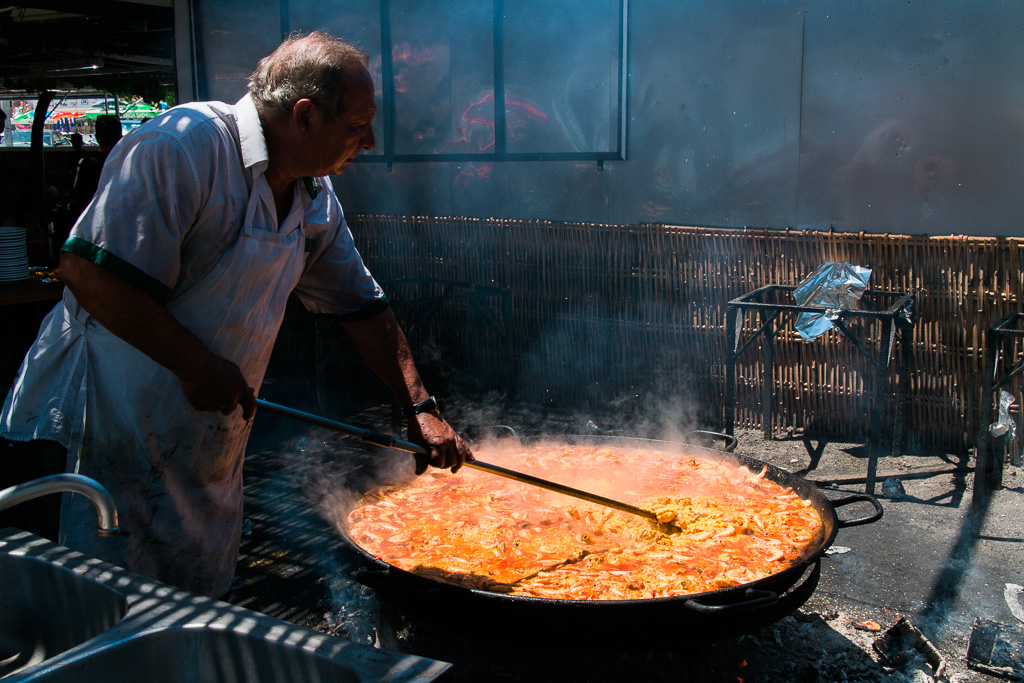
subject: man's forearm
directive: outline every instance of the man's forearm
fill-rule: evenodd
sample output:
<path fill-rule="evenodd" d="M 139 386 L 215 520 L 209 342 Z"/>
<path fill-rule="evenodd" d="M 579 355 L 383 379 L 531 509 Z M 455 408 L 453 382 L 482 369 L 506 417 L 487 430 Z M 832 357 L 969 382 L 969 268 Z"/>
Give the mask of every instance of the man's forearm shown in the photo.
<path fill-rule="evenodd" d="M 391 310 L 387 310 L 364 320 L 345 323 L 346 328 L 357 350 L 367 364 L 389 387 L 406 410 L 429 397 L 414 363 L 408 343 Z M 435 413 L 426 412 L 410 416 L 407 423 L 409 439 L 429 447 L 429 456 L 416 456 L 416 472 L 421 475 L 431 465 L 456 471 L 465 463 L 474 459 L 470 449 L 441 416 Z"/>
<path fill-rule="evenodd" d="M 60 276 L 83 308 L 108 330 L 175 374 L 187 401 L 197 410 L 218 411 L 227 416 L 241 405 L 244 419 L 249 419 L 256 413 L 255 392 L 236 364 L 214 353 L 172 315 L 169 310 L 150 296 L 92 263 L 73 254 L 65 253 L 61 257 Z"/>
<path fill-rule="evenodd" d="M 357 351 L 374 373 L 378 375 L 393 392 L 403 408 L 409 409 L 414 403 L 427 399 L 429 395 L 423 384 L 414 362 L 411 351 L 405 336 L 398 324 L 391 309 L 387 309 L 367 319 L 345 323 L 345 327 Z"/>
<path fill-rule="evenodd" d="M 74 254 L 62 253 L 59 274 L 80 305 L 107 329 L 180 377 L 192 374 L 197 361 L 210 352 L 203 343 L 175 319 L 166 308 L 150 296 L 98 266 Z"/>

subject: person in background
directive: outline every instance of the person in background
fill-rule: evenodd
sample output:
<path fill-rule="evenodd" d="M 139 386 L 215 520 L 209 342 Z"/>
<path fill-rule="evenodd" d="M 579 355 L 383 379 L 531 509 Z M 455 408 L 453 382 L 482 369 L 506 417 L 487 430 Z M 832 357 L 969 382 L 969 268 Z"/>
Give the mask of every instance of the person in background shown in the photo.
<path fill-rule="evenodd" d="M 97 117 L 95 124 L 95 136 L 99 151 L 95 154 L 85 154 L 78 160 L 69 200 L 69 208 L 72 221 L 77 219 L 91 200 L 97 188 L 102 168 L 109 153 L 122 136 L 121 122 L 117 116 L 106 114 Z"/>
<path fill-rule="evenodd" d="M 117 115 L 104 114 L 97 117 L 95 124 L 95 137 L 99 150 L 95 152 L 88 151 L 83 146 L 83 137 L 77 132 L 71 135 L 71 142 L 77 157 L 71 173 L 71 177 L 54 217 L 50 239 L 53 258 L 59 260 L 60 249 L 66 240 L 72 227 L 92 199 L 97 189 L 102 168 L 109 153 L 122 136 L 122 125 Z"/>
<path fill-rule="evenodd" d="M 126 135 L 113 149 L 103 169 L 97 193 L 73 229 L 63 249 L 59 274 L 67 286 L 63 302 L 48 314 L 0 413 L 0 435 L 15 439 L 53 439 L 68 447 L 68 470 L 95 478 L 110 491 L 118 505 L 122 534 L 104 539 L 95 534 L 96 515 L 80 495 L 62 507 L 60 541 L 75 549 L 193 592 L 219 597 L 229 590 L 237 561 L 242 520 L 242 467 L 255 401 L 291 293 L 313 313 L 340 315 L 358 353 L 392 390 L 406 411 L 409 438 L 429 449 L 429 456 L 417 460 L 418 473 L 431 466 L 456 470 L 473 456 L 468 446 L 442 418 L 419 376 L 407 343 L 384 294 L 361 260 L 328 176 L 341 175 L 362 149 L 373 149 L 374 90 L 366 53 L 323 32 L 292 36 L 255 67 L 245 96 L 235 104 L 204 102 L 176 106 Z"/>

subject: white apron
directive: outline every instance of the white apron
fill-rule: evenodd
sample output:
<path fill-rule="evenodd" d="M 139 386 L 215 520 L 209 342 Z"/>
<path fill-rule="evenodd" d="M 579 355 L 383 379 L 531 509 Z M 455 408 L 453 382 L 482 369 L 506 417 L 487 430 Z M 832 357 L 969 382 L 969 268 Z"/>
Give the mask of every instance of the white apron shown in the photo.
<path fill-rule="evenodd" d="M 61 543 L 85 553 L 194 592 L 219 597 L 229 590 L 237 560 L 242 518 L 242 470 L 244 451 L 250 428 L 237 408 L 230 416 L 194 410 L 185 399 L 176 376 L 99 325 L 71 297 L 64 317 L 67 326 L 80 334 L 86 359 L 85 396 L 77 405 L 96 407 L 84 417 L 84 432 L 69 445 L 69 469 L 94 478 L 109 489 L 117 505 L 122 532 L 106 539 L 96 535 L 97 517 L 87 500 L 77 495 L 62 507 Z M 287 298 L 302 274 L 305 258 L 301 199 L 294 194 L 291 212 L 278 232 L 272 194 L 262 174 L 256 174 L 242 230 L 208 276 L 171 298 L 167 309 L 214 352 L 238 364 L 251 387 L 259 388 L 284 314 Z"/>

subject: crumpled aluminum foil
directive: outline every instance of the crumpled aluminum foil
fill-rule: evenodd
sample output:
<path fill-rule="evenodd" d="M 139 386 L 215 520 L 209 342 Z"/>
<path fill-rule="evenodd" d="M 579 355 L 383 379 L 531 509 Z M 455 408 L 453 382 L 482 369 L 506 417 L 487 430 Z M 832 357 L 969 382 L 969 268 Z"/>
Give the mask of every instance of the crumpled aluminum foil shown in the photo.
<path fill-rule="evenodd" d="M 1009 392 L 1001 389 L 997 421 L 989 425 L 989 433 L 996 438 L 1006 435 L 1007 452 L 1013 465 L 1018 466 L 1022 465 L 1022 456 L 1021 445 L 1017 438 L 1016 424 L 1009 412 L 1009 408 L 1015 401 L 1015 397 Z"/>
<path fill-rule="evenodd" d="M 871 273 L 871 269 L 839 262 L 824 262 L 804 279 L 793 292 L 797 305 L 820 306 L 825 309 L 820 313 L 805 312 L 798 315 L 795 326 L 799 334 L 806 340 L 813 340 L 833 327 L 840 311 L 856 309 L 858 300 L 862 297 Z"/>

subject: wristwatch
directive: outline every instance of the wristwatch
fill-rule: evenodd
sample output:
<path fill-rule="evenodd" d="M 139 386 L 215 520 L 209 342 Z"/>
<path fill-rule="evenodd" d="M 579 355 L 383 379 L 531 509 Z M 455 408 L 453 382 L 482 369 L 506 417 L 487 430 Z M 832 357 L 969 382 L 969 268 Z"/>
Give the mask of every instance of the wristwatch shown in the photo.
<path fill-rule="evenodd" d="M 429 398 L 423 401 L 416 403 L 405 411 L 407 416 L 410 417 L 425 413 L 432 413 L 440 417 L 440 411 L 436 400 L 432 395 Z"/>

